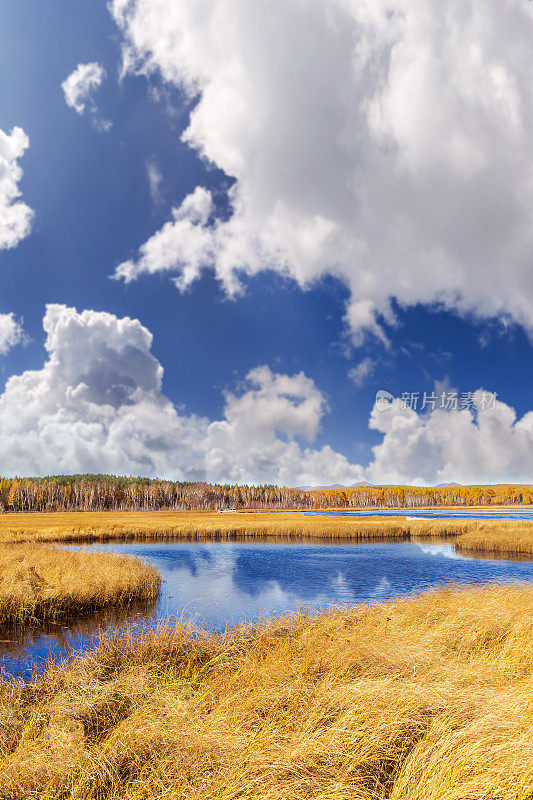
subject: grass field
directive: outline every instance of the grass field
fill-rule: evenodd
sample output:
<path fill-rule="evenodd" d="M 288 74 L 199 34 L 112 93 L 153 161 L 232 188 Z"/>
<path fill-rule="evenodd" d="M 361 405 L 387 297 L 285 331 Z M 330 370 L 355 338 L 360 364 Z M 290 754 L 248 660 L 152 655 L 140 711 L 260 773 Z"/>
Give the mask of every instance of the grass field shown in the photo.
<path fill-rule="evenodd" d="M 253 800 L 533 800 L 533 588 L 495 586 L 468 590 L 447 589 L 368 608 L 330 609 L 314 617 L 298 616 L 232 630 L 221 640 L 185 627 L 161 627 L 140 637 L 130 629 L 103 637 L 94 652 L 49 668 L 44 675 L 27 683 L 0 680 L 0 799 L 87 800 Z M 183 512 L 111 513 L 0 514 L 0 616 L 6 622 L 44 621 L 157 596 L 160 576 L 136 558 L 54 549 L 53 542 L 162 539 L 215 540 L 254 538 L 289 540 L 355 541 L 448 538 L 458 549 L 506 555 L 533 555 L 533 522 L 308 517 L 300 514 Z"/>
<path fill-rule="evenodd" d="M 531 800 L 533 788 L 533 590 L 495 587 L 465 591 L 444 590 L 365 609 L 329 610 L 312 619 L 300 617 L 234 630 L 221 642 L 206 635 L 194 638 L 188 629 L 161 629 L 137 641 L 128 633 L 103 640 L 95 652 L 55 669 L 29 684 L 0 683 L 0 798 L 93 799 L 263 800 Z"/>
<path fill-rule="evenodd" d="M 95 541 L 130 539 L 162 539 L 217 540 L 247 538 L 274 538 L 284 540 L 302 539 L 363 541 L 375 539 L 400 541 L 423 537 L 452 538 L 457 549 L 498 554 L 521 555 L 533 555 L 533 521 L 422 520 L 407 520 L 403 517 L 371 517 L 363 518 L 307 516 L 299 513 L 243 512 L 220 514 L 213 512 L 161 512 L 24 513 L 0 516 L 0 543 Z"/>
<path fill-rule="evenodd" d="M 31 544 L 0 546 L 0 620 L 3 625 L 56 621 L 70 616 L 83 614 L 112 606 L 123 607 L 136 601 L 155 599 L 160 591 L 160 577 L 158 571 L 135 558 L 94 553 L 73 552 Z"/>

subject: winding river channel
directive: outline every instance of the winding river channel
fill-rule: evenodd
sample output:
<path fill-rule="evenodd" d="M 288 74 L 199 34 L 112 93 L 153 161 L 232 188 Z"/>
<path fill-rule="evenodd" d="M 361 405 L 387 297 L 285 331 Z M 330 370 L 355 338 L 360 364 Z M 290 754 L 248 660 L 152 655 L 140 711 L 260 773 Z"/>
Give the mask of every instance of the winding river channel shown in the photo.
<path fill-rule="evenodd" d="M 343 606 L 378 602 L 450 583 L 468 586 L 490 582 L 533 582 L 533 560 L 507 560 L 458 554 L 450 543 L 421 542 L 344 544 L 284 543 L 244 543 L 134 542 L 128 543 L 84 546 L 80 549 L 135 555 L 157 567 L 163 578 L 161 596 L 153 606 L 97 615 L 65 625 L 8 632 L 0 643 L 0 662 L 6 676 L 27 679 L 33 671 L 40 671 L 49 657 L 59 659 L 94 645 L 101 632 L 131 622 L 142 628 L 164 619 L 185 619 L 218 632 L 238 622 L 292 612 L 300 608 L 315 611 L 331 605 Z"/>

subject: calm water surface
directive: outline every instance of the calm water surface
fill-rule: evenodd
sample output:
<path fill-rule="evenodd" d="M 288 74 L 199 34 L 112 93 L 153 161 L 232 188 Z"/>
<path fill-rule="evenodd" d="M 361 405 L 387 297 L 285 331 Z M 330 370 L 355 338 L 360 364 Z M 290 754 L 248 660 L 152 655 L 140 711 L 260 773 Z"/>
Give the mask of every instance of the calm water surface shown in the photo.
<path fill-rule="evenodd" d="M 163 579 L 161 597 L 151 608 L 144 606 L 120 613 L 101 615 L 66 626 L 50 626 L 45 630 L 6 634 L 0 643 L 0 661 L 5 672 L 11 676 L 27 678 L 33 669 L 40 671 L 49 656 L 63 657 L 73 650 L 87 649 L 96 643 L 99 630 L 111 629 L 133 620 L 145 625 L 167 618 L 193 619 L 196 624 L 219 631 L 239 621 L 281 614 L 303 607 L 313 611 L 332 604 L 341 606 L 380 601 L 452 582 L 470 585 L 489 581 L 510 582 L 533 582 L 533 561 L 517 561 L 474 558 L 457 554 L 449 543 L 282 544 L 248 543 L 162 543 L 156 542 L 83 546 L 77 549 L 95 550 L 139 556 L 159 569 Z"/>
<path fill-rule="evenodd" d="M 308 516 L 334 516 L 365 517 L 372 516 L 387 517 L 392 516 L 406 518 L 443 519 L 459 519 L 504 520 L 533 520 L 533 508 L 501 509 L 441 509 L 430 511 L 405 509 L 393 510 L 335 510 L 304 512 Z"/>

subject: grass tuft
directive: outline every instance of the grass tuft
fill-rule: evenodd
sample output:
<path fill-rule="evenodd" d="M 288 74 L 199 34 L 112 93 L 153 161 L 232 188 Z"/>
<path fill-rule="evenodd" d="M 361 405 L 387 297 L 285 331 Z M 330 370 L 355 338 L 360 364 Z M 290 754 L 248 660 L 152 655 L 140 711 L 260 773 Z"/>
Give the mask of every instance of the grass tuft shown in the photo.
<path fill-rule="evenodd" d="M 162 798 L 206 800 L 354 800 L 525 800 L 533 795 L 533 590 L 519 586 L 508 588 L 493 586 L 468 591 L 444 589 L 370 608 L 330 609 L 314 617 L 299 615 L 255 626 L 240 626 L 220 640 L 207 634 L 195 635 L 190 628 L 161 626 L 136 641 L 130 631 L 105 637 L 94 652 L 62 665 L 51 665 L 45 675 L 28 683 L 0 682 L 0 798 L 63 798 L 143 800 Z"/>
<path fill-rule="evenodd" d="M 12 546 L 5 546 L 0 549 L 0 619 L 4 625 L 50 622 L 103 609 L 108 606 L 123 607 L 138 601 L 154 600 L 159 594 L 161 581 L 158 571 L 135 558 L 108 554 L 67 551 L 38 545 L 25 544 Z"/>

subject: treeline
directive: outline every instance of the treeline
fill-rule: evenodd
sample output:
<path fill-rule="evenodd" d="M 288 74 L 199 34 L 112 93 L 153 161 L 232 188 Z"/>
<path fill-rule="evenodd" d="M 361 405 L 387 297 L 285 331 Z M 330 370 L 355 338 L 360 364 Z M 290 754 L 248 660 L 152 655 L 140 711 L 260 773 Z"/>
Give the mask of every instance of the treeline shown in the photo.
<path fill-rule="evenodd" d="M 396 508 L 414 509 L 424 507 L 518 505 L 533 505 L 533 486 L 512 485 L 429 487 L 395 486 L 364 486 L 333 490 L 304 490 L 270 485 L 254 486 L 240 486 L 199 483 L 172 482 L 155 479 L 101 475 L 72 475 L 41 478 L 0 478 L 0 512 L 25 511 L 186 510 L 267 509 L 306 510 L 333 508 L 391 509 Z"/>
<path fill-rule="evenodd" d="M 260 486 L 229 486 L 165 481 L 154 479 L 91 475 L 78 475 L 41 478 L 0 479 L 0 511 L 43 511 L 170 510 L 219 510 L 232 507 L 265 509 L 270 508 L 296 508 L 291 497 L 293 490 L 266 485 Z"/>
<path fill-rule="evenodd" d="M 508 505 L 533 505 L 533 486 L 501 484 L 492 486 L 459 486 L 437 487 L 393 486 L 367 486 L 333 490 L 310 491 L 306 492 L 312 499 L 312 504 L 317 508 L 395 508 L 454 507 Z"/>

